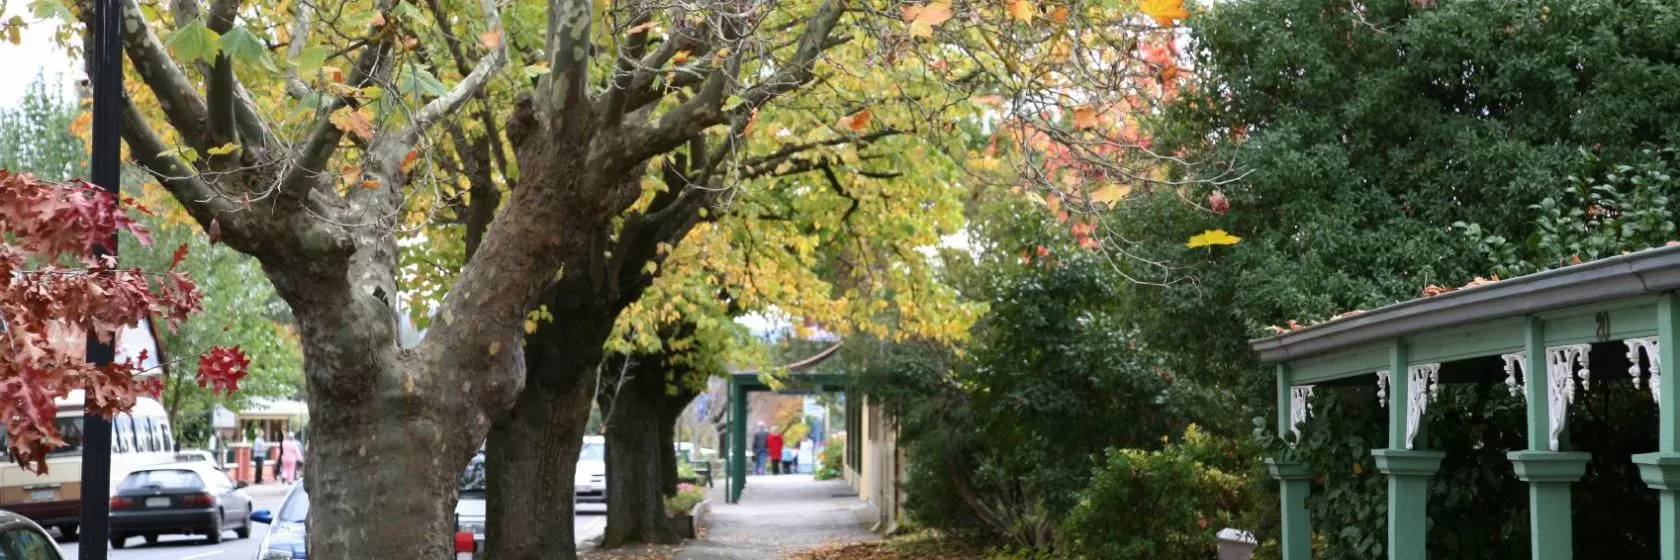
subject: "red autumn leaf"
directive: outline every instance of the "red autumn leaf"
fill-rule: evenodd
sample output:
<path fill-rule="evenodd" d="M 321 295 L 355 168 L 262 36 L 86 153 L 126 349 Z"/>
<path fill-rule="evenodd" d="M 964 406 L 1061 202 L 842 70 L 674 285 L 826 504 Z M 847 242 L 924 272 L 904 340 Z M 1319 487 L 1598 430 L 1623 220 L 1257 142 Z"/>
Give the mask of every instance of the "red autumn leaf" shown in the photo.
<path fill-rule="evenodd" d="M 182 243 L 174 253 L 168 270 L 174 271 L 178 267 L 187 255 L 189 248 L 188 244 Z"/>
<path fill-rule="evenodd" d="M 1227 198 L 1221 191 L 1215 190 L 1208 195 L 1208 201 L 1210 209 L 1214 212 L 1220 214 L 1224 214 L 1228 212 L 1230 208 L 1230 204 Z"/>
<path fill-rule="evenodd" d="M 238 383 L 248 372 L 249 361 L 238 346 L 230 348 L 222 347 L 213 348 L 201 357 L 197 374 L 199 387 L 208 386 L 213 393 L 232 393 L 238 389 Z"/>
<path fill-rule="evenodd" d="M 77 388 L 86 391 L 90 412 L 107 416 L 130 409 L 139 397 L 161 393 L 161 379 L 141 369 L 145 354 L 126 361 L 96 366 L 84 360 L 87 336 L 110 342 L 123 331 L 153 317 L 168 321 L 171 328 L 202 307 L 195 285 L 178 267 L 187 253 L 185 244 L 175 251 L 169 270 L 156 273 L 120 267 L 113 256 L 91 257 L 91 250 L 124 231 L 143 244 L 151 243 L 148 234 L 127 212 L 138 207 L 131 199 L 115 197 L 84 182 L 50 183 L 0 170 L 0 312 L 6 336 L 0 339 L 0 403 L 10 454 L 17 463 L 37 472 L 46 471 L 45 453 L 65 443 L 55 427 L 56 399 L 63 399 Z M 233 390 L 249 363 L 235 350 L 214 352 L 206 374 L 221 390 Z M 219 235 L 213 221 L 210 234 Z"/>

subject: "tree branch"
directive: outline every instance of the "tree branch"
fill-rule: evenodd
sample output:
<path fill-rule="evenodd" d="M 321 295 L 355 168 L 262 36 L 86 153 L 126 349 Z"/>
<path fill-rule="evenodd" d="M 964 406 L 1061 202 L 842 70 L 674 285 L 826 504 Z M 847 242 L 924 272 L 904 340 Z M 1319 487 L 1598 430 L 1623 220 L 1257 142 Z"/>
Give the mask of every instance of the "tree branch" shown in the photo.
<path fill-rule="evenodd" d="M 535 97 L 538 113 L 545 115 L 545 119 L 552 120 L 586 109 L 591 45 L 590 41 L 593 16 L 593 3 L 589 0 L 548 0 L 548 14 L 546 41 L 550 71 L 540 79 Z M 570 126 L 587 126 L 574 120 Z"/>
<path fill-rule="evenodd" d="M 125 50 L 140 76 L 159 101 L 167 120 L 184 142 L 195 149 L 204 150 L 214 145 L 209 143 L 206 102 L 197 94 L 196 88 L 180 66 L 170 56 L 146 20 L 136 0 L 123 0 L 123 22 L 128 31 L 123 36 Z M 84 19 L 92 17 L 94 9 L 92 0 L 79 0 Z"/>

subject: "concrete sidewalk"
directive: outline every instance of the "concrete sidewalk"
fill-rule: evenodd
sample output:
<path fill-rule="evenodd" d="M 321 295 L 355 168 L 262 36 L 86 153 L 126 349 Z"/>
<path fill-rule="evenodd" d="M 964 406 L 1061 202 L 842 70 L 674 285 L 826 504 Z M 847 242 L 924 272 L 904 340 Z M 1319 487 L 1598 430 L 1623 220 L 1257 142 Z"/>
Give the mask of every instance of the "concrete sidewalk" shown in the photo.
<path fill-rule="evenodd" d="M 717 485 L 711 493 L 712 507 L 703 525 L 704 537 L 685 543 L 675 560 L 774 560 L 827 544 L 873 540 L 879 537 L 868 530 L 878 519 L 873 508 L 860 500 L 842 480 L 816 481 L 810 475 L 750 476 L 738 504 L 725 504 L 722 484 Z"/>

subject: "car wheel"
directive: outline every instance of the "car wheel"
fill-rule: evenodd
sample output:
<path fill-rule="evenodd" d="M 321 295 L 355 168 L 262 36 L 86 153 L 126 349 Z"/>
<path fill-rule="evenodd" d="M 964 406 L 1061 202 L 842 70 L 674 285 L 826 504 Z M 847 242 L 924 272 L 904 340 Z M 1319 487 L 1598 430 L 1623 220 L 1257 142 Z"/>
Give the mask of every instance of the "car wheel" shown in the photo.
<path fill-rule="evenodd" d="M 220 544 L 223 540 L 223 534 L 224 522 L 222 513 L 218 511 L 207 533 L 208 540 L 209 544 Z"/>
<path fill-rule="evenodd" d="M 235 532 L 237 538 L 242 539 L 246 539 L 250 537 L 251 531 L 251 522 L 249 516 L 247 515 L 240 527 L 237 528 Z"/>
<path fill-rule="evenodd" d="M 126 535 L 118 533 L 113 533 L 110 537 L 111 546 L 117 549 L 121 549 L 125 547 L 127 538 Z"/>
<path fill-rule="evenodd" d="M 147 534 L 144 538 L 148 545 L 155 545 L 159 539 L 159 535 L 155 534 Z"/>

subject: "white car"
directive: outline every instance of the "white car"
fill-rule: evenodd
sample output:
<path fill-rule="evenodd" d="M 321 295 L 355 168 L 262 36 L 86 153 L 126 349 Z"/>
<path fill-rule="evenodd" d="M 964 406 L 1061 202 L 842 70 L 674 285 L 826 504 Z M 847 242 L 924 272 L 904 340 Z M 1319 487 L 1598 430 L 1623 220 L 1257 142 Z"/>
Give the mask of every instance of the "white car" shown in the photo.
<path fill-rule="evenodd" d="M 578 501 L 606 502 L 606 484 L 605 441 L 604 436 L 585 436 L 575 473 L 575 496 Z"/>

